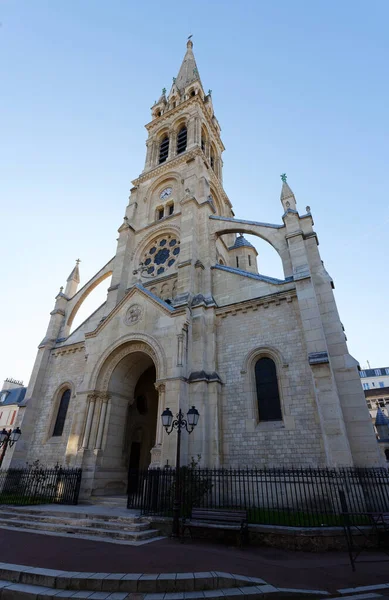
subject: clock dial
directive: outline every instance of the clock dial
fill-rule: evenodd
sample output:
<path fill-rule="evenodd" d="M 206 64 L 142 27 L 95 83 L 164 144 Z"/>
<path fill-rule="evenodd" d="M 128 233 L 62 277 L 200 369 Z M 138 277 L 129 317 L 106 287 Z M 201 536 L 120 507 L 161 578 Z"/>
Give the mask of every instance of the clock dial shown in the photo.
<path fill-rule="evenodd" d="M 172 188 L 168 187 L 163 190 L 160 195 L 160 199 L 164 200 L 170 196 L 172 192 Z"/>

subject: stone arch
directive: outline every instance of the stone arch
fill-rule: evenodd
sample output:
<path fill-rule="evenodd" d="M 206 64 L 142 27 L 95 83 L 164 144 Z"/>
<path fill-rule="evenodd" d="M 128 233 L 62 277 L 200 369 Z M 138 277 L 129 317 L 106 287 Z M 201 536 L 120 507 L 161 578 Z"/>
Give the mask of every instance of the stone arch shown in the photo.
<path fill-rule="evenodd" d="M 257 425 L 267 427 L 270 422 L 261 422 L 259 419 L 257 392 L 255 376 L 255 364 L 261 358 L 271 358 L 275 363 L 282 417 L 284 420 L 285 414 L 285 391 L 287 382 L 286 369 L 288 364 L 283 355 L 277 348 L 269 345 L 252 348 L 246 355 L 242 364 L 241 373 L 244 378 L 244 390 L 250 401 L 250 405 L 251 413 Z M 282 420 L 277 423 L 282 424 Z"/>
<path fill-rule="evenodd" d="M 67 328 L 70 330 L 75 317 L 78 311 L 83 303 L 93 290 L 101 283 L 106 279 L 111 276 L 113 272 L 112 270 L 108 270 L 85 286 L 79 291 L 80 295 L 72 308 L 66 323 Z"/>
<path fill-rule="evenodd" d="M 115 368 L 124 357 L 134 352 L 142 352 L 150 357 L 154 363 L 156 370 L 156 374 L 157 380 L 166 378 L 166 355 L 160 343 L 153 337 L 148 334 L 140 333 L 128 334 L 118 339 L 115 343 L 108 347 L 98 360 L 90 378 L 88 389 L 107 392 L 110 378 Z"/>
<path fill-rule="evenodd" d="M 187 116 L 180 115 L 175 121 L 171 124 L 170 131 L 176 133 L 176 135 L 181 128 L 181 127 L 186 126 L 188 129 L 188 120 Z"/>
<path fill-rule="evenodd" d="M 215 206 L 216 212 L 218 215 L 223 216 L 223 203 L 220 198 L 219 194 L 213 185 L 211 183 L 210 188 L 210 193 L 212 197 Z"/>
<path fill-rule="evenodd" d="M 287 241 L 285 238 L 285 225 L 273 225 L 264 223 L 254 222 L 226 217 L 221 217 L 211 214 L 210 219 L 211 223 L 210 234 L 218 236 L 226 235 L 232 233 L 250 234 L 258 237 L 269 243 L 276 251 L 280 256 L 282 263 L 285 277 L 292 276 L 293 272 Z"/>
<path fill-rule="evenodd" d="M 144 201 L 145 203 L 149 201 L 157 189 L 165 184 L 167 186 L 170 182 L 174 181 L 177 188 L 177 197 L 180 193 L 179 187 L 181 184 L 181 177 L 179 173 L 174 171 L 170 171 L 169 173 L 166 173 L 157 178 L 154 182 L 153 185 L 148 188 L 147 192 L 144 197 Z"/>

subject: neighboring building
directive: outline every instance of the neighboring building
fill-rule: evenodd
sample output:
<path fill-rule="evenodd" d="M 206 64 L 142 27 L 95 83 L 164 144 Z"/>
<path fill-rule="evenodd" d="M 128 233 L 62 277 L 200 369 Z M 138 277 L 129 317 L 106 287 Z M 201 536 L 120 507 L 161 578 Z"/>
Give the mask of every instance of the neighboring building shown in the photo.
<path fill-rule="evenodd" d="M 387 437 L 381 437 L 386 435 L 384 419 L 389 418 L 389 367 L 382 367 L 384 368 L 366 369 L 360 370 L 360 377 L 366 400 L 368 409 L 377 434 L 379 445 L 385 456 L 386 460 L 389 460 L 389 429 Z"/>
<path fill-rule="evenodd" d="M 0 431 L 4 429 L 8 430 L 12 429 L 12 430 L 19 426 L 22 420 L 24 409 L 26 405 L 24 400 L 27 388 L 23 386 L 23 382 L 9 378 L 4 381 L 2 390 L 0 392 Z M 15 446 L 11 447 L 8 447 L 3 461 L 2 468 L 7 468 L 10 464 Z"/>
<path fill-rule="evenodd" d="M 323 266 L 309 206 L 300 216 L 293 193 L 284 176 L 281 193 L 282 223 L 271 224 L 233 217 L 232 205 L 222 185 L 222 142 L 210 92 L 204 92 L 190 42 L 185 57 L 168 95 L 165 90 L 152 108 L 152 121 L 145 126 L 148 133 L 145 168 L 133 184 L 124 220 L 120 227 L 116 254 L 77 292 L 80 279 L 78 263 L 68 278 L 66 288 L 59 291 L 45 336 L 40 345 L 26 396 L 28 403 L 22 425 L 23 434 L 15 448 L 13 465 L 39 459 L 47 465 L 64 464 L 83 467 L 82 495 L 126 492 L 128 468 L 152 468 L 175 463 L 176 434 L 166 435 L 159 416 L 167 406 L 175 413 L 195 405 L 201 416 L 194 433 L 182 436 L 182 464 L 200 453 L 202 466 L 378 466 L 382 461 L 360 383 L 356 360 L 350 356 L 334 298 L 333 282 Z M 270 243 L 282 259 L 284 279 L 259 275 L 254 247 L 243 236 L 255 235 Z M 78 309 L 95 286 L 112 275 L 106 302 L 72 333 L 71 326 Z"/>
<path fill-rule="evenodd" d="M 389 367 L 384 367 L 382 368 L 368 369 L 364 369 L 360 370 L 359 374 L 361 379 L 361 383 L 364 390 L 375 390 L 381 388 L 385 388 L 389 387 Z"/>

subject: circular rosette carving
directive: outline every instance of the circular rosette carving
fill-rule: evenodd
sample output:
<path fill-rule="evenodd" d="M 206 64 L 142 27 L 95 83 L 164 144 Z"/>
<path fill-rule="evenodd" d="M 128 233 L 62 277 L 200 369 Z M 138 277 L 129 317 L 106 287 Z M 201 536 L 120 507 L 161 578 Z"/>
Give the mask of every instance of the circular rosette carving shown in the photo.
<path fill-rule="evenodd" d="M 132 304 L 127 310 L 124 319 L 124 323 L 129 326 L 133 325 L 139 321 L 141 320 L 143 314 L 142 307 L 138 304 Z"/>
<path fill-rule="evenodd" d="M 149 245 L 142 257 L 142 264 L 146 267 L 148 275 L 153 276 L 163 275 L 171 271 L 176 267 L 180 252 L 180 242 L 174 234 L 166 234 L 155 238 Z"/>

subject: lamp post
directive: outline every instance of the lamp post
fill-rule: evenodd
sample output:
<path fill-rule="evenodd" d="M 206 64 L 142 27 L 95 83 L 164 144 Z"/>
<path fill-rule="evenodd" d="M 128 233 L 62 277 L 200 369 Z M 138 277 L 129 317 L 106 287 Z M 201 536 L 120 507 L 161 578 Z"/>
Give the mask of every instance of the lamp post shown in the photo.
<path fill-rule="evenodd" d="M 179 537 L 180 500 L 180 457 L 181 435 L 181 430 L 184 429 L 190 434 L 194 429 L 198 422 L 200 414 L 193 405 L 188 412 L 185 419 L 181 408 L 173 421 L 173 415 L 169 408 L 166 408 L 161 415 L 163 426 L 168 434 L 169 435 L 175 428 L 177 431 L 176 463 L 175 480 L 175 496 L 173 508 L 173 516 L 172 537 Z"/>
<path fill-rule="evenodd" d="M 0 468 L 1 468 L 6 451 L 8 446 L 11 447 L 17 442 L 21 435 L 21 431 L 19 427 L 18 427 L 13 430 L 9 429 L 8 432 L 4 427 L 0 434 L 0 448 L 3 448 L 0 458 Z"/>

